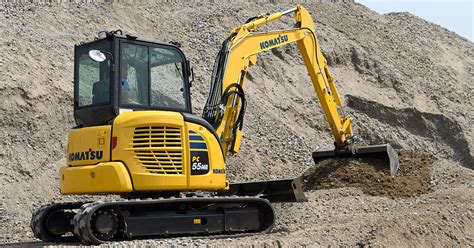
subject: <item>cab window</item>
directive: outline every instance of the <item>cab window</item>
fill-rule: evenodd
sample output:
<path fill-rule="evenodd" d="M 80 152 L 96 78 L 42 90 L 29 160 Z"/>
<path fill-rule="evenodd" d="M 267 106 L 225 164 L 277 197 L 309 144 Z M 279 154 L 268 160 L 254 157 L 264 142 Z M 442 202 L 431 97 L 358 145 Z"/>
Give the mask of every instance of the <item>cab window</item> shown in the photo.
<path fill-rule="evenodd" d="M 110 43 L 106 42 L 100 42 L 90 46 L 86 46 L 77 50 L 76 76 L 75 80 L 76 90 L 76 100 L 79 107 L 83 107 L 85 106 L 106 104 L 110 102 L 110 61 L 100 62 L 95 61 L 90 58 L 88 52 L 93 49 L 105 51 L 110 51 Z"/>
<path fill-rule="evenodd" d="M 150 66 L 151 68 L 150 78 L 151 82 L 151 105 L 156 107 L 163 106 L 173 108 L 185 108 L 185 99 L 183 65 L 183 59 L 177 52 L 172 50 L 159 48 L 153 48 L 151 51 L 152 57 Z"/>
<path fill-rule="evenodd" d="M 122 43 L 121 56 L 122 56 L 121 63 L 120 102 L 123 105 L 128 105 L 135 107 L 143 106 L 148 108 L 186 110 L 186 99 L 184 65 L 184 60 L 180 53 L 172 48 L 164 47 L 151 47 L 138 44 L 126 43 Z"/>

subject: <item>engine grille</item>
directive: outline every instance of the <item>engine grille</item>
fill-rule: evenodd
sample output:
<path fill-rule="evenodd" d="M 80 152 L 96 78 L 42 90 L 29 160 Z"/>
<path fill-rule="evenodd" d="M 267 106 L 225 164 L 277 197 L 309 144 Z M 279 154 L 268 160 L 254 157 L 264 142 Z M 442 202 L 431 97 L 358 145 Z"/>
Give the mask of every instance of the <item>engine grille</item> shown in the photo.
<path fill-rule="evenodd" d="M 182 133 L 180 128 L 167 126 L 149 126 L 145 127 L 139 127 L 135 128 L 133 138 L 129 148 L 135 152 L 135 157 L 148 172 L 158 174 L 183 174 L 183 158 Z"/>

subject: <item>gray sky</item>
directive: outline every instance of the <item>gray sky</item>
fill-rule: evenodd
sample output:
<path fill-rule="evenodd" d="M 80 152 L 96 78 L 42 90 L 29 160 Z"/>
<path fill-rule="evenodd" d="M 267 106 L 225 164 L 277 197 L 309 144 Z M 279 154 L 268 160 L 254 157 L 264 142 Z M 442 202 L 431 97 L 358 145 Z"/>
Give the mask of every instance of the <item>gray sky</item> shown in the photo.
<path fill-rule="evenodd" d="M 474 8 L 473 0 L 356 0 L 356 2 L 360 3 L 382 14 L 392 12 L 409 12 L 424 19 L 442 26 L 474 42 L 474 35 L 473 26 L 474 20 L 473 16 Z"/>

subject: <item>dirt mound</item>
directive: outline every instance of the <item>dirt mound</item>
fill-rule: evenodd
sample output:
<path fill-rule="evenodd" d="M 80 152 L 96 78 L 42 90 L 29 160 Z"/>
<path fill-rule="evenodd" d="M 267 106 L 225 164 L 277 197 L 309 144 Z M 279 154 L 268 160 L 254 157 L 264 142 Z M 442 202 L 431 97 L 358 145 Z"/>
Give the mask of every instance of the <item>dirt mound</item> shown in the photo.
<path fill-rule="evenodd" d="M 365 193 L 370 195 L 387 196 L 392 198 L 409 197 L 418 195 L 429 192 L 430 180 L 430 169 L 433 163 L 436 159 L 433 155 L 410 151 L 399 151 L 400 165 L 398 173 L 396 177 L 391 177 L 387 162 L 379 159 L 371 158 L 354 158 L 328 159 L 321 161 L 318 165 L 311 168 L 303 174 L 304 186 L 305 190 L 338 188 L 345 187 L 355 187 L 360 189 Z"/>
<path fill-rule="evenodd" d="M 351 186 L 329 191 L 317 190 L 307 192 L 308 203 L 275 205 L 278 219 L 275 230 L 289 230 L 270 234 L 229 239 L 202 239 L 198 241 L 187 239 L 176 239 L 124 242 L 123 246 L 182 246 L 192 242 L 197 245 L 224 246 L 354 246 L 361 243 L 376 246 L 467 246 L 472 243 L 474 230 L 471 204 L 474 200 L 474 172 L 471 168 L 474 154 L 474 108 L 472 79 L 474 75 L 474 43 L 414 16 L 404 13 L 380 15 L 353 1 L 207 1 L 157 1 L 103 0 L 69 1 L 50 0 L 46 1 L 10 1 L 0 4 L 1 55 L 0 92 L 0 180 L 0 243 L 22 241 L 16 246 L 23 247 L 35 239 L 28 225 L 32 213 L 39 205 L 53 201 L 89 200 L 82 196 L 60 196 L 58 188 L 58 168 L 65 164 L 64 155 L 68 131 L 75 126 L 73 115 L 73 45 L 93 39 L 98 31 L 122 29 L 124 33 L 159 42 L 178 42 L 194 68 L 195 80 L 191 89 L 193 112 L 200 115 L 207 98 L 213 63 L 222 42 L 232 29 L 254 16 L 285 10 L 300 2 L 311 12 L 322 51 L 327 59 L 339 91 L 349 101 L 344 111 L 354 119 L 354 134 L 371 144 L 390 143 L 397 148 L 437 153 L 438 160 L 432 168 L 430 188 L 434 193 L 426 194 L 429 165 L 422 174 L 420 168 L 408 172 L 427 176 L 404 181 L 412 187 L 419 182 L 424 190 L 419 197 L 392 199 L 370 196 Z M 333 140 L 297 47 L 294 43 L 259 55 L 256 66 L 252 67 L 245 88 L 248 104 L 240 153 L 227 159 L 229 182 L 252 181 L 297 177 L 314 165 L 310 151 L 332 147 Z M 266 30 L 280 30 L 294 27 L 294 18 L 286 15 L 281 21 L 269 24 Z M 394 187 L 400 192 L 404 170 L 412 167 L 403 165 Z M 382 176 L 365 181 L 375 187 Z"/>

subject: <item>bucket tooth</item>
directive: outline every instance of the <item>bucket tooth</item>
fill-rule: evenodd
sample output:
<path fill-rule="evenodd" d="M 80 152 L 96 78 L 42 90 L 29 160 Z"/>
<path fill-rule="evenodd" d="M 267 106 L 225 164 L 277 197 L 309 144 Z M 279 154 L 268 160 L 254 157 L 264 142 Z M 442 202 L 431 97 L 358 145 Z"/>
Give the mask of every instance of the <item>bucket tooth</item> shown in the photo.
<path fill-rule="evenodd" d="M 399 159 L 398 154 L 394 148 L 389 144 L 379 145 L 361 146 L 353 145 L 350 149 L 338 150 L 332 150 L 316 151 L 312 154 L 314 162 L 317 164 L 322 160 L 332 158 L 345 158 L 349 157 L 362 158 L 366 157 L 375 158 L 387 161 L 390 171 L 391 176 L 395 176 L 397 173 L 399 165 Z"/>

